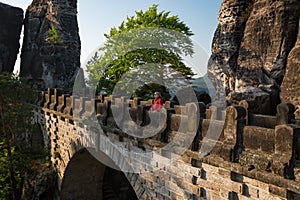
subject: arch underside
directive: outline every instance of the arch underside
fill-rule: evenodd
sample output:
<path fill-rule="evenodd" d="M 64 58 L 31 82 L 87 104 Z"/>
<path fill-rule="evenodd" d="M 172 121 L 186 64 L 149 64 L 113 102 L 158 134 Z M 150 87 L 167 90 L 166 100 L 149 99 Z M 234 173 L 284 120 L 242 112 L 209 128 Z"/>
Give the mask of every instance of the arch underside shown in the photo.
<path fill-rule="evenodd" d="M 82 149 L 73 156 L 68 165 L 64 174 L 61 187 L 60 194 L 61 199 L 65 200 L 72 199 L 81 199 L 114 200 L 136 200 L 138 199 L 133 188 L 122 171 L 117 169 L 119 168 L 116 165 L 109 167 L 102 163 L 97 159 L 86 149 Z M 109 159 L 103 152 L 103 157 L 105 156 Z"/>

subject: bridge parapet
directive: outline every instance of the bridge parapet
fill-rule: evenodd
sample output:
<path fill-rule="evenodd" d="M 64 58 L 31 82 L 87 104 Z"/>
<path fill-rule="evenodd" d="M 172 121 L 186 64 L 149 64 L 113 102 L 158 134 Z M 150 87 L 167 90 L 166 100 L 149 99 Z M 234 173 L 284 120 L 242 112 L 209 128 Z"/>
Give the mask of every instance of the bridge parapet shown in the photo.
<path fill-rule="evenodd" d="M 152 113 L 148 111 L 148 101 L 142 101 L 137 98 L 131 101 L 126 97 L 102 97 L 95 99 L 78 98 L 58 93 L 53 90 L 49 90 L 44 95 L 43 109 L 47 130 L 51 144 L 52 161 L 57 169 L 62 181 L 68 165 L 73 156 L 84 148 L 93 149 L 100 152 L 108 152 L 108 156 L 125 172 L 129 181 L 133 185 L 138 197 L 145 199 L 155 198 L 178 199 L 188 199 L 200 197 L 226 199 L 230 196 L 237 196 L 243 198 L 285 199 L 289 196 L 299 196 L 300 171 L 299 166 L 299 139 L 299 129 L 292 115 L 292 107 L 288 105 L 280 105 L 276 116 L 257 115 L 253 114 L 245 102 L 237 106 L 230 106 L 224 111 L 212 106 L 207 108 L 203 103 L 171 106 L 171 102 L 165 106 L 163 113 Z M 146 127 L 150 124 L 149 119 L 157 119 L 152 125 L 161 121 L 165 122 L 161 130 L 156 134 L 149 137 L 136 137 L 128 134 L 127 130 L 133 130 L 137 126 Z M 132 171 L 126 173 L 131 162 L 139 166 L 144 173 L 132 175 Z M 123 150 L 139 152 L 137 156 L 131 158 L 130 162 L 124 158 L 124 154 L 120 150 L 121 146 Z M 136 130 L 135 134 L 148 135 L 147 129 L 140 131 Z M 191 143 L 184 149 L 180 145 L 184 143 Z M 128 116 L 113 114 L 129 112 Z M 81 120 L 76 120 L 74 111 Z M 171 143 L 173 148 L 164 148 Z M 114 148 L 108 143 L 114 141 Z M 50 98 L 54 94 L 59 96 Z M 261 123 L 262 119 L 268 122 Z M 84 120 L 89 119 L 89 124 Z M 93 126 L 95 121 L 98 126 Z M 193 139 L 187 141 L 188 137 Z"/>

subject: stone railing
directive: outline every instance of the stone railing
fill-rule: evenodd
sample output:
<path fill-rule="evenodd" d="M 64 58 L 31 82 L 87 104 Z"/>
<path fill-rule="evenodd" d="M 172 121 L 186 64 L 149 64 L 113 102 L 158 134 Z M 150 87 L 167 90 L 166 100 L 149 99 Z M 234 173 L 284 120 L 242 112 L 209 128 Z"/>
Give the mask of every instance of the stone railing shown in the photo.
<path fill-rule="evenodd" d="M 200 151 L 202 147 L 212 142 L 214 146 L 209 153 L 217 155 L 228 161 L 234 162 L 239 160 L 241 153 L 248 150 L 259 151 L 263 153 L 283 155 L 279 148 L 282 138 L 284 136 L 286 144 L 284 152 L 289 152 L 289 160 L 293 154 L 295 160 L 299 157 L 297 150 L 298 127 L 295 123 L 297 122 L 293 113 L 296 110 L 292 104 L 279 104 L 277 108 L 277 116 L 271 116 L 253 114 L 247 101 L 241 101 L 239 106 L 230 106 L 225 110 L 220 110 L 214 106 L 206 108 L 205 104 L 201 103 L 192 108 L 190 104 L 184 105 L 174 105 L 167 101 L 164 105 L 164 112 L 152 112 L 148 110 L 152 100 L 143 101 L 139 98 L 130 99 L 125 97 L 100 96 L 96 99 L 92 99 L 84 97 L 74 97 L 67 94 L 62 94 L 59 90 L 53 89 L 48 89 L 48 91 L 42 93 L 42 103 L 43 109 L 61 116 L 70 120 L 79 120 L 79 124 L 84 119 L 94 118 L 98 120 L 104 130 L 116 133 L 122 137 L 127 135 L 126 133 L 132 131 L 136 136 L 149 135 L 148 132 L 154 129 L 162 122 L 161 129 L 151 138 L 163 143 L 170 142 L 177 133 L 187 133 L 189 126 L 198 127 L 196 135 L 190 149 L 194 151 Z M 270 164 L 265 163 L 265 167 L 260 169 L 269 170 Z M 284 161 L 284 165 L 295 165 Z M 147 127 L 144 129 L 138 129 L 137 127 Z M 280 133 L 285 134 L 281 138 Z M 282 133 L 283 128 L 286 132 Z M 262 159 L 265 161 L 269 159 Z"/>
<path fill-rule="evenodd" d="M 251 179 L 260 181 L 268 184 L 270 198 L 274 195 L 286 198 L 287 191 L 297 196 L 300 182 L 300 154 L 299 150 L 300 130 L 293 113 L 293 106 L 289 104 L 280 104 L 277 108 L 277 114 L 273 116 L 259 115 L 253 114 L 246 101 L 242 101 L 238 106 L 229 106 L 223 111 L 214 106 L 206 107 L 205 103 L 191 103 L 184 105 L 173 105 L 169 102 L 165 103 L 163 112 L 149 112 L 149 101 L 142 101 L 138 98 L 130 99 L 123 97 L 101 96 L 96 99 L 90 99 L 83 97 L 78 98 L 66 94 L 62 94 L 57 90 L 50 89 L 42 94 L 41 103 L 44 112 L 54 116 L 58 116 L 67 123 L 74 123 L 86 128 L 85 119 L 95 119 L 108 137 L 112 137 L 119 143 L 131 141 L 131 145 L 141 149 L 160 149 L 159 153 L 168 160 L 175 155 L 181 155 L 181 159 L 188 168 L 199 169 L 216 167 L 229 172 L 230 176 L 230 184 L 238 184 L 242 188 L 238 190 L 232 189 L 233 194 L 246 195 L 252 191 L 247 191 L 247 187 L 252 184 L 242 181 Z M 175 140 L 179 143 L 185 142 L 190 132 L 194 132 L 191 144 L 183 151 L 176 144 L 166 151 L 162 147 Z M 203 190 L 215 193 L 214 189 L 207 186 L 208 182 L 198 181 L 204 177 L 201 173 L 192 176 L 192 185 L 202 185 Z M 153 127 L 157 126 L 160 122 L 164 122 L 161 128 L 154 136 L 147 132 Z M 190 184 L 188 180 L 184 180 L 183 188 Z M 148 129 L 137 129 L 137 124 L 141 127 L 148 127 Z M 56 141 L 63 138 L 51 136 Z M 133 132 L 137 138 L 127 132 Z M 217 176 L 226 176 L 220 172 Z M 156 184 L 155 180 L 147 180 Z M 192 191 L 193 186 L 188 188 Z M 150 135 L 150 137 L 140 137 Z M 264 188 L 260 190 L 265 192 Z"/>

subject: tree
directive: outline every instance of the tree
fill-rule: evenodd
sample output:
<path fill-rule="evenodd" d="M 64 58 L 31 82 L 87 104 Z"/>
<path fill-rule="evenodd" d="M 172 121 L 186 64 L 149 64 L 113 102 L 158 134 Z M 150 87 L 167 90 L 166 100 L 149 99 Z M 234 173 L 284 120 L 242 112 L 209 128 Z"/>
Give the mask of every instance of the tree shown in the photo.
<path fill-rule="evenodd" d="M 45 39 L 49 42 L 54 43 L 52 44 L 57 44 L 61 43 L 61 39 L 59 34 L 58 31 L 53 23 L 50 24 L 50 29 L 48 31 L 49 36 Z"/>
<path fill-rule="evenodd" d="M 33 104 L 37 96 L 37 92 L 23 79 L 11 74 L 0 74 L 0 151 L 0 199 L 19 199 L 20 197 L 22 182 L 22 175 L 24 175 L 25 166 L 29 158 L 28 153 L 29 146 L 26 142 L 26 132 L 29 132 L 32 125 L 33 109 L 34 109 Z"/>
<path fill-rule="evenodd" d="M 170 16 L 170 12 L 163 11 L 159 12 L 157 10 L 158 5 L 153 5 L 146 11 L 136 11 L 136 16 L 127 17 L 126 21 L 123 21 L 118 28 L 111 28 L 110 33 L 105 35 L 107 41 L 87 64 L 87 69 L 89 76 L 89 84 L 93 87 L 97 87 L 98 92 L 104 90 L 108 93 L 112 93 L 117 83 L 121 89 L 130 88 L 134 90 L 130 94 L 141 95 L 152 94 L 154 89 L 166 94 L 166 87 L 161 84 L 174 85 L 178 79 L 190 79 L 193 75 L 192 70 L 183 63 L 182 56 L 191 56 L 193 53 L 193 44 L 189 37 L 193 35 L 189 27 L 179 20 L 178 16 Z M 150 79 L 155 80 L 151 83 Z M 144 80 L 149 79 L 149 81 Z"/>

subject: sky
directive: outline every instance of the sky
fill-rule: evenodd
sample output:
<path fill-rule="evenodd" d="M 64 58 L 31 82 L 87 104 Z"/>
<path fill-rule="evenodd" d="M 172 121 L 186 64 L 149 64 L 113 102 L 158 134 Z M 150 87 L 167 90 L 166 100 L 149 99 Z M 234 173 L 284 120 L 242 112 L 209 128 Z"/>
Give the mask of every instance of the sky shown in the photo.
<path fill-rule="evenodd" d="M 201 57 L 207 62 L 211 49 L 211 45 L 215 29 L 216 30 L 218 22 L 218 14 L 222 0 L 109 0 L 77 0 L 78 12 L 78 19 L 79 33 L 81 41 L 81 64 L 84 65 L 89 59 L 91 55 L 99 46 L 105 42 L 104 34 L 109 32 L 110 28 L 119 26 L 122 21 L 126 20 L 126 17 L 135 15 L 135 11 L 146 10 L 153 4 L 158 4 L 158 11 L 170 11 L 170 15 L 178 15 L 179 19 L 189 26 L 194 34 L 191 38 L 196 45 L 202 50 Z M 26 9 L 33 0 L 0 0 L 0 2 L 8 4 L 13 6 L 22 8 L 24 11 L 24 15 Z M 17 60 L 15 70 L 19 65 L 19 60 Z"/>

